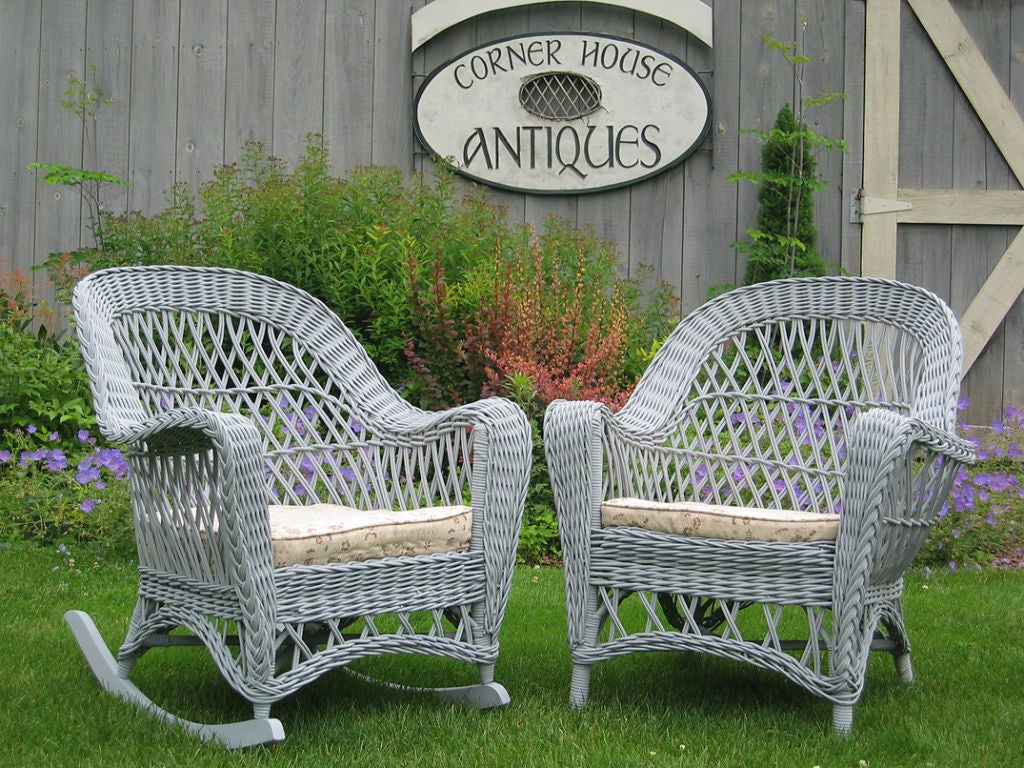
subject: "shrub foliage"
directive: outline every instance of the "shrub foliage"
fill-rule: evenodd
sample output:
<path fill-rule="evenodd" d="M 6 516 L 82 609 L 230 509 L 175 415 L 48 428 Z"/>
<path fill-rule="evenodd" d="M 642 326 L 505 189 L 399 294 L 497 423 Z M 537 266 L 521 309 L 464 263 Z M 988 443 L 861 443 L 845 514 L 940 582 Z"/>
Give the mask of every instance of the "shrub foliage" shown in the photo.
<path fill-rule="evenodd" d="M 475 188 L 463 193 L 448 174 L 429 180 L 381 167 L 360 168 L 341 179 L 330 174 L 327 151 L 315 140 L 293 172 L 252 144 L 241 162 L 221 168 L 200 190 L 177 187 L 165 212 L 104 217 L 96 248 L 52 256 L 49 266 L 65 294 L 82 273 L 104 266 L 145 263 L 209 264 L 260 271 L 301 286 L 331 305 L 360 338 L 389 379 L 418 405 L 440 407 L 500 393 L 522 404 L 535 427 L 534 463 L 519 554 L 532 563 L 558 557 L 557 527 L 539 428 L 545 406 L 556 398 L 591 398 L 619 406 L 676 318 L 673 298 L 666 289 L 647 290 L 619 276 L 618 254 L 611 245 L 554 217 L 539 230 L 513 224 Z M 78 347 L 52 337 L 22 275 L 7 272 L 0 283 L 0 465 L 0 540 L 28 538 L 61 548 L 86 544 L 102 550 L 131 551 L 131 522 L 127 499 L 127 467 L 119 450 L 97 442 Z M 922 567 L 1022 566 L 1020 459 L 1021 413 L 1011 408 L 979 448 L 980 466 L 960 473 L 945 514 L 917 560 Z"/>
<path fill-rule="evenodd" d="M 621 276 L 619 254 L 613 245 L 560 219 L 549 217 L 538 231 L 526 224 L 509 224 L 505 211 L 489 202 L 481 188 L 465 188 L 446 170 L 430 178 L 381 167 L 361 167 L 340 178 L 332 174 L 327 148 L 312 136 L 303 156 L 292 170 L 253 142 L 238 162 L 217 169 L 212 180 L 196 189 L 181 184 L 174 189 L 167 209 L 157 214 L 104 215 L 96 231 L 97 247 L 53 256 L 47 264 L 63 296 L 83 273 L 107 266 L 165 263 L 223 266 L 259 272 L 299 286 L 328 304 L 358 337 L 388 380 L 416 405 L 436 409 L 495 394 L 516 397 L 538 425 L 544 407 L 556 397 L 597 398 L 614 405 L 624 402 L 647 360 L 646 354 L 678 320 L 672 291 L 658 286 L 651 290 Z M 557 548 L 557 531 L 538 430 L 534 474 L 523 537 L 524 551 L 538 560 Z"/>
<path fill-rule="evenodd" d="M 669 290 L 642 291 L 638 283 L 619 277 L 619 256 L 614 246 L 557 218 L 548 218 L 539 234 L 526 225 L 509 225 L 504 210 L 488 202 L 480 187 L 465 191 L 447 171 L 430 179 L 376 166 L 356 169 L 343 178 L 332 175 L 327 150 L 314 136 L 293 171 L 253 143 L 239 162 L 218 168 L 213 179 L 195 191 L 184 185 L 176 186 L 167 210 L 155 215 L 104 216 L 96 248 L 55 256 L 48 265 L 66 293 L 83 271 L 114 265 L 161 263 L 202 264 L 252 270 L 293 283 L 325 301 L 353 330 L 387 378 L 419 405 L 441 407 L 504 391 L 506 377 L 516 372 L 537 376 L 540 397 L 599 393 L 609 401 L 622 396 L 636 377 L 636 350 L 646 349 L 676 321 L 674 301 Z"/>

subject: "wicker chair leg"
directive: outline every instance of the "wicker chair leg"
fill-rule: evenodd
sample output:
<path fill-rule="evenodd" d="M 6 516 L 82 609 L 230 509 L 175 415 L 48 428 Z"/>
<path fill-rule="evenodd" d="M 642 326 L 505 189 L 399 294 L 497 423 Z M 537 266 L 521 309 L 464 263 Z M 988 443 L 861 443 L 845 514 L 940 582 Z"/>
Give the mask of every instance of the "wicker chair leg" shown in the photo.
<path fill-rule="evenodd" d="M 894 660 L 896 669 L 901 683 L 908 685 L 912 683 L 914 679 L 914 674 L 910 652 L 908 652 L 894 654 Z"/>
<path fill-rule="evenodd" d="M 840 736 L 845 736 L 849 735 L 852 729 L 854 708 L 852 704 L 835 704 L 833 710 L 833 724 L 835 733 Z"/>
<path fill-rule="evenodd" d="M 589 693 L 591 673 L 591 665 L 578 663 L 574 663 L 571 681 L 570 692 L 570 706 L 575 709 L 579 709 L 585 707 L 589 698 Z"/>
<path fill-rule="evenodd" d="M 70 611 L 65 614 L 65 618 L 91 669 L 102 687 L 110 693 L 145 710 L 166 724 L 182 728 L 204 740 L 220 742 L 229 748 L 238 748 L 283 741 L 285 736 L 282 724 L 278 720 L 267 717 L 257 717 L 251 720 L 224 724 L 202 724 L 182 719 L 161 708 L 146 696 L 130 681 L 119 674 L 119 668 L 92 620 L 86 613 L 79 611 Z M 269 704 L 264 709 L 269 715 Z M 260 707 L 254 707 L 254 711 L 260 711 Z"/>

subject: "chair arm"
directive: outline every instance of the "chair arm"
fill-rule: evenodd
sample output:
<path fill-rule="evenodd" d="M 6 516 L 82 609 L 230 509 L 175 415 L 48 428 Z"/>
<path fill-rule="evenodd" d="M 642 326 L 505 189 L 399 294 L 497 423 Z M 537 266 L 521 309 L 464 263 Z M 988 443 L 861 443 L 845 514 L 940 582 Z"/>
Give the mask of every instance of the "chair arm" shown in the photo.
<path fill-rule="evenodd" d="M 916 443 L 961 464 L 973 464 L 976 460 L 976 449 L 974 444 L 942 428 L 916 418 L 909 418 L 915 428 L 912 439 Z"/>
<path fill-rule="evenodd" d="M 947 497 L 954 478 L 961 465 L 974 462 L 975 453 L 973 445 L 940 427 L 883 409 L 872 409 L 862 414 L 850 427 L 847 445 L 847 470 L 842 493 L 842 510 L 836 556 L 836 596 L 839 603 L 849 591 L 859 592 L 868 585 L 897 580 L 916 554 Z"/>
<path fill-rule="evenodd" d="M 241 415 L 191 408 L 171 410 L 122 429 L 109 437 L 130 444 L 129 457 L 133 474 L 132 489 L 140 567 L 181 577 L 183 581 L 232 587 L 246 619 L 274 623 L 272 556 L 260 433 L 252 422 Z"/>
<path fill-rule="evenodd" d="M 443 440 L 454 431 L 469 430 L 470 494 L 474 520 L 471 549 L 483 552 L 487 589 L 482 620 L 486 632 L 494 634 L 500 628 L 511 587 L 532 463 L 533 440 L 531 426 L 522 408 L 506 398 L 493 397 L 437 412 L 413 410 L 387 422 L 375 422 L 375 437 L 383 441 L 421 445 Z"/>
<path fill-rule="evenodd" d="M 513 531 L 518 535 L 530 474 L 532 450 L 532 430 L 523 409 L 508 399 L 493 397 L 441 411 L 412 410 L 396 418 L 374 422 L 374 438 L 386 445 L 414 445 L 421 446 L 443 441 L 455 432 L 469 431 L 473 437 L 470 445 L 472 465 L 470 478 L 472 503 L 476 514 L 482 515 L 488 531 L 496 526 L 507 532 Z"/>
<path fill-rule="evenodd" d="M 591 532 L 600 527 L 600 511 L 604 490 L 604 433 L 612 417 L 611 410 L 599 402 L 556 400 L 549 405 L 544 416 L 544 447 L 554 496 L 563 554 L 568 621 L 567 625 L 569 645 L 574 648 L 582 643 L 587 621 L 597 611 L 597 596 L 590 587 L 591 545 Z"/>
<path fill-rule="evenodd" d="M 544 416 L 544 446 L 564 543 L 564 536 L 589 538 L 589 528 L 600 528 L 600 506 L 603 500 L 604 466 L 604 435 L 612 417 L 610 409 L 600 402 L 556 400 L 549 405 Z"/>

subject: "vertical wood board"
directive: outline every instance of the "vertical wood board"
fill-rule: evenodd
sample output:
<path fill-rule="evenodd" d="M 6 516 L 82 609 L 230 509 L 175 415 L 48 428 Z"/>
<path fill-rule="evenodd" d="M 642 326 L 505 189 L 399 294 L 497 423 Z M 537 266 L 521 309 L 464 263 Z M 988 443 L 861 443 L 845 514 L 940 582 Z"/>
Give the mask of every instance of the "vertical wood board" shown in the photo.
<path fill-rule="evenodd" d="M 41 8 L 31 0 L 19 0 L 5 5 L 4 21 L 0 25 L 0 70 L 9 74 L 6 86 L 0 89 L 0 268 L 17 269 L 30 279 L 37 277 L 30 270 L 37 260 L 34 253 L 35 233 L 35 195 L 45 192 L 36 180 L 37 172 L 29 169 L 28 163 L 38 159 L 38 103 L 39 97 Z"/>
<path fill-rule="evenodd" d="M 37 153 L 42 162 L 82 167 L 83 123 L 79 117 L 60 105 L 71 83 L 70 74 L 84 80 L 87 73 L 84 60 L 85 46 L 85 26 L 73 23 L 82 18 L 85 11 L 85 0 L 44 4 L 42 9 L 39 57 L 40 89 L 37 130 Z M 78 191 L 52 185 L 41 184 L 36 187 L 34 243 L 43 260 L 50 253 L 77 249 L 82 243 L 82 199 Z M 33 293 L 43 301 L 52 302 L 54 296 L 52 287 L 47 282 L 32 278 Z"/>
<path fill-rule="evenodd" d="M 277 156 L 294 160 L 302 155 L 307 145 L 307 137 L 312 134 L 322 134 L 324 129 L 324 75 L 326 0 L 278 0 L 275 37 L 274 101 L 272 152 Z"/>
<path fill-rule="evenodd" d="M 259 142 L 269 149 L 272 145 L 274 114 L 274 68 L 276 44 L 276 0 L 228 0 L 225 87 L 224 162 L 233 162 L 240 157 L 247 142 Z"/>
<path fill-rule="evenodd" d="M 83 167 L 107 172 L 127 181 L 130 172 L 129 155 L 129 139 L 133 4 L 131 0 L 110 0 L 102 3 L 89 3 L 87 14 L 86 66 L 102 98 L 111 102 L 103 104 L 96 114 L 96 124 L 91 147 L 87 143 L 83 150 Z M 108 184 L 102 188 L 102 200 L 105 211 L 122 214 L 128 208 L 129 190 L 127 186 Z M 91 232 L 82 234 L 92 244 Z"/>
<path fill-rule="evenodd" d="M 866 0 L 863 189 L 865 193 L 885 199 L 896 199 L 900 142 L 901 76 L 901 0 Z M 893 214 L 877 214 L 865 218 L 862 225 L 862 274 L 889 277 L 896 277 L 897 221 Z"/>
<path fill-rule="evenodd" d="M 175 178 L 196 187 L 212 178 L 214 170 L 225 162 L 225 132 L 227 52 L 227 0 L 182 0 L 181 27 L 179 37 L 179 66 Z"/>
<path fill-rule="evenodd" d="M 374 89 L 365 85 L 373 79 L 372 65 L 375 45 L 376 3 L 372 0 L 350 0 L 344 3 L 329 2 L 327 6 L 324 88 L 324 136 L 327 141 L 333 166 L 336 172 L 343 173 L 355 167 L 369 164 L 372 158 Z"/>
<path fill-rule="evenodd" d="M 129 136 L 129 208 L 152 214 L 165 208 L 175 181 L 179 34 L 179 5 L 142 3 L 136 6 L 133 16 L 132 48 L 131 109 Z"/>

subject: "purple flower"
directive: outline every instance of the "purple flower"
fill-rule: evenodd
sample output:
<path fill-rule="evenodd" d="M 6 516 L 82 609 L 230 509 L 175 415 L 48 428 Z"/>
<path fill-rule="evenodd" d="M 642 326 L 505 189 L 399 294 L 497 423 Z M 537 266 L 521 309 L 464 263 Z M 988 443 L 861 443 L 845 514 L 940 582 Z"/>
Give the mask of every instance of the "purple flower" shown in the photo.
<path fill-rule="evenodd" d="M 26 428 L 26 433 L 31 435 L 36 433 L 39 429 L 34 425 L 29 424 Z"/>
<path fill-rule="evenodd" d="M 119 449 L 113 448 L 104 448 L 96 451 L 95 456 L 95 462 L 101 466 L 106 468 L 110 471 L 119 479 L 127 477 L 129 473 L 130 469 L 124 454 Z"/>
<path fill-rule="evenodd" d="M 100 476 L 100 469 L 94 466 L 85 466 L 85 459 L 83 462 L 79 464 L 79 470 L 76 476 L 76 480 L 79 484 L 84 485 L 99 480 Z"/>
<path fill-rule="evenodd" d="M 45 457 L 46 452 L 42 449 L 37 449 L 33 451 L 23 451 L 20 455 L 19 465 L 23 468 L 28 468 L 32 463 L 40 461 Z"/>
<path fill-rule="evenodd" d="M 56 449 L 48 452 L 46 459 L 46 467 L 49 472 L 57 472 L 65 470 L 68 466 L 68 462 L 66 457 L 60 449 Z"/>
<path fill-rule="evenodd" d="M 100 502 L 100 499 L 86 499 L 81 502 L 80 508 L 83 513 L 87 514 L 91 513 Z"/>
<path fill-rule="evenodd" d="M 13 456 L 12 451 L 5 449 L 0 451 L 0 464 L 8 463 L 12 460 Z"/>

